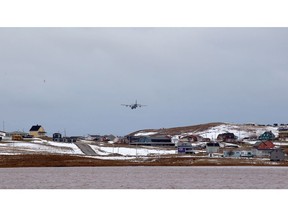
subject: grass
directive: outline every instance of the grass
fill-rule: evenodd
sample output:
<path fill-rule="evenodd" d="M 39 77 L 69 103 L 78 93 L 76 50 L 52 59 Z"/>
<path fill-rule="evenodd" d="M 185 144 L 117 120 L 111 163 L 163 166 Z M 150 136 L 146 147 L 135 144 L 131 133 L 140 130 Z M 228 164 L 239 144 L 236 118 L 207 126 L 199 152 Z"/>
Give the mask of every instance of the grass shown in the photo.
<path fill-rule="evenodd" d="M 0 168 L 11 167 L 64 167 L 101 166 L 288 166 L 288 161 L 280 162 L 272 162 L 268 160 L 246 159 L 212 158 L 195 157 L 191 156 L 187 157 L 172 156 L 150 157 L 140 157 L 136 159 L 126 160 L 113 160 L 97 159 L 92 157 L 78 156 L 73 155 L 47 154 L 23 154 L 19 155 L 0 155 Z"/>

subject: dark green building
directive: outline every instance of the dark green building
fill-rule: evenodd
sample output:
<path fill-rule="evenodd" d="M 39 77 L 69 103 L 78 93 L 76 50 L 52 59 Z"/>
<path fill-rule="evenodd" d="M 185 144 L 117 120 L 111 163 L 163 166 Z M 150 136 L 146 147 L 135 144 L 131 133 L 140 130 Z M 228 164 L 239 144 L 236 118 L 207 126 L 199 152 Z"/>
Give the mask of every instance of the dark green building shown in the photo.
<path fill-rule="evenodd" d="M 275 135 L 270 131 L 267 131 L 265 132 L 257 138 L 260 140 L 274 140 L 275 139 Z"/>

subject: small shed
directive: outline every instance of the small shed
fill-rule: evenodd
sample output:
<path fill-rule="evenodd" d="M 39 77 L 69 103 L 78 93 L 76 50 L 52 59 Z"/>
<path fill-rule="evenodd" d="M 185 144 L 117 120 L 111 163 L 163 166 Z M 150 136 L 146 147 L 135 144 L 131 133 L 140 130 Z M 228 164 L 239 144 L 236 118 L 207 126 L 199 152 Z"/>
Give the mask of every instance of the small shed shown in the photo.
<path fill-rule="evenodd" d="M 284 161 L 285 159 L 285 154 L 283 150 L 281 149 L 275 149 L 271 151 L 270 156 L 270 160 L 273 161 Z"/>

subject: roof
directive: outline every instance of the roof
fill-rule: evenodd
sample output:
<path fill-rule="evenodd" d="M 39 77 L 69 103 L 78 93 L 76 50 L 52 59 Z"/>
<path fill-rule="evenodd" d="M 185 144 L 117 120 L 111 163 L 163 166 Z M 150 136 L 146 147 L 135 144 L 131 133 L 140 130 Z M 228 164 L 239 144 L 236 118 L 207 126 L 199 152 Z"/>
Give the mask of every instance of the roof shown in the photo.
<path fill-rule="evenodd" d="M 259 141 L 261 142 L 256 142 L 254 146 L 256 148 L 259 150 L 272 149 L 276 146 L 270 141 L 261 141 L 263 142 Z"/>
<path fill-rule="evenodd" d="M 31 131 L 38 131 L 41 127 L 41 125 L 33 125 L 30 130 Z"/>
<path fill-rule="evenodd" d="M 211 143 L 207 143 L 206 146 L 211 147 L 220 147 L 219 143 L 217 142 L 209 142 Z"/>

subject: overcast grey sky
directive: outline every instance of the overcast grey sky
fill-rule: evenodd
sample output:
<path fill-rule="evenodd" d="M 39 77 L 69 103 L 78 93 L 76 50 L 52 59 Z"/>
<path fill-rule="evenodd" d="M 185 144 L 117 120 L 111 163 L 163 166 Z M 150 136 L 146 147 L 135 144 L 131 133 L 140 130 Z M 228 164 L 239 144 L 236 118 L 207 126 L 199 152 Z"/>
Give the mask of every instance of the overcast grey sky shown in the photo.
<path fill-rule="evenodd" d="M 19 130 L 28 131 L 33 124 L 41 124 L 49 134 L 66 131 L 68 135 L 105 134 L 125 135 L 139 129 L 183 126 L 218 121 L 240 123 L 254 122 L 259 123 L 288 123 L 287 115 L 288 101 L 286 97 L 288 90 L 288 28 L 0 28 L 1 112 L 1 120 L 5 122 L 5 131 Z M 132 110 L 119 105 L 133 103 L 136 99 L 147 107 Z"/>

